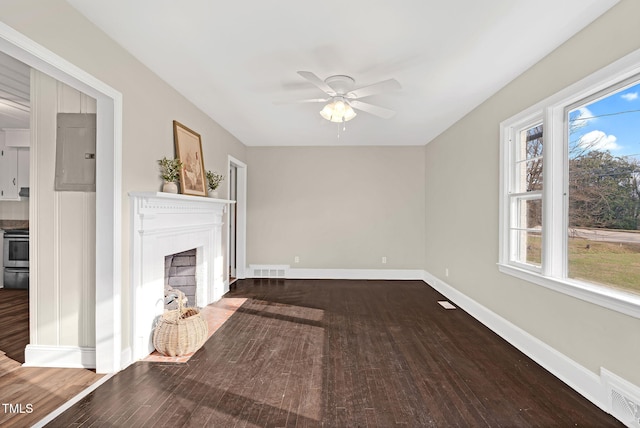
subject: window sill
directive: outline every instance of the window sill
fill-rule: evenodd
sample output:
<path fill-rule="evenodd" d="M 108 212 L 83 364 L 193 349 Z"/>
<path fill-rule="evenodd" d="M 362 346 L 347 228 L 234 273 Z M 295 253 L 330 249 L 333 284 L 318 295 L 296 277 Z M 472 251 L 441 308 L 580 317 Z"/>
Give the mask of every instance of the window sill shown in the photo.
<path fill-rule="evenodd" d="M 550 278 L 534 272 L 509 265 L 498 263 L 498 268 L 500 272 L 517 277 L 521 279 L 576 298 L 640 319 L 640 296 L 630 293 L 593 285 L 577 281 L 569 280 L 562 280 L 555 278 Z"/>

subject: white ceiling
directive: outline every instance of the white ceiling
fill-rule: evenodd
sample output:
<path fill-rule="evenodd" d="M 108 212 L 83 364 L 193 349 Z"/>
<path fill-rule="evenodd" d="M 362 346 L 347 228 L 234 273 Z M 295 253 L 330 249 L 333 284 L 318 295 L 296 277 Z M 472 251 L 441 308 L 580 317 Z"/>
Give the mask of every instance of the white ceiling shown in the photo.
<path fill-rule="evenodd" d="M 310 2 L 299 0 L 222 2 L 210 0 L 67 0 L 70 4 L 247 146 L 312 145 L 424 145 L 611 7 L 618 0 L 425 0 L 367 1 L 363 0 Z M 335 74 L 347 74 L 356 79 L 356 88 L 394 77 L 403 86 L 400 91 L 372 96 L 362 100 L 395 110 L 396 116 L 386 121 L 361 111 L 337 138 L 340 125 L 325 121 L 318 113 L 323 104 L 280 104 L 276 102 L 322 97 L 323 93 L 297 74 L 299 70 L 314 72 L 322 79 Z"/>
<path fill-rule="evenodd" d="M 1 52 L 0 53 L 0 129 L 9 128 L 14 128 L 25 129 L 30 127 L 30 68 L 25 64 Z"/>

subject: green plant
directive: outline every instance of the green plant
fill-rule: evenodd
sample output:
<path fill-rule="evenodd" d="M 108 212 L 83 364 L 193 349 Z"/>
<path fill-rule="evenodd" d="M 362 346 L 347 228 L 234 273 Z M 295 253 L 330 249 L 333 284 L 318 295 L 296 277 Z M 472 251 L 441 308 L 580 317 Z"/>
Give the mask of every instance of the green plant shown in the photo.
<path fill-rule="evenodd" d="M 224 176 L 215 172 L 210 171 L 206 171 L 206 176 L 209 190 L 215 190 L 223 180 Z"/>
<path fill-rule="evenodd" d="M 162 179 L 167 182 L 174 182 L 178 180 L 179 176 L 179 172 L 183 165 L 180 159 L 177 158 L 173 159 L 168 159 L 164 157 L 160 160 L 158 162 L 160 166 L 161 174 Z"/>

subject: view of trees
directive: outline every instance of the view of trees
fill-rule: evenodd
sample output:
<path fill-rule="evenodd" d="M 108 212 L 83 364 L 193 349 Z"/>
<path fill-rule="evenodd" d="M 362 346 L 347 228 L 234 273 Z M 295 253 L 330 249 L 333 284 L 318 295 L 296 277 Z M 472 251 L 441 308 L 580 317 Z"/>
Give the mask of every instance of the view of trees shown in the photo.
<path fill-rule="evenodd" d="M 543 125 L 541 124 L 526 130 L 526 158 L 528 159 L 526 173 L 526 192 L 542 191 L 543 169 Z M 542 226 L 542 214 L 541 199 L 529 202 L 527 212 L 527 228 L 536 228 Z"/>
<path fill-rule="evenodd" d="M 635 158 L 613 156 L 609 151 L 597 150 L 600 142 L 596 139 L 587 143 L 583 140 L 572 141 L 569 148 L 569 227 L 579 227 L 639 230 L 640 206 L 640 162 Z M 543 129 L 541 124 L 526 130 L 527 170 L 527 192 L 542 190 L 542 171 Z M 528 227 L 538 227 L 542 222 L 540 209 L 532 204 L 528 213 Z"/>
<path fill-rule="evenodd" d="M 615 157 L 608 152 L 595 150 L 570 158 L 569 163 L 570 178 L 569 187 L 570 200 L 569 209 L 569 227 L 592 227 L 614 229 L 637 230 L 640 210 L 640 189 L 639 185 L 640 167 L 637 160 L 630 160 L 620 157 Z"/>
<path fill-rule="evenodd" d="M 543 125 L 541 124 L 530 128 L 526 132 L 526 142 L 527 158 L 529 161 L 527 167 L 527 191 L 542 190 L 542 174 L 543 136 Z"/>
<path fill-rule="evenodd" d="M 597 138 L 588 141 L 582 138 L 570 142 L 569 151 L 569 227 L 588 227 L 633 230 L 638 230 L 638 218 L 640 214 L 640 163 L 635 157 L 615 157 L 608 151 L 598 149 L 606 135 L 602 134 Z M 578 130 L 581 126 L 579 121 L 571 121 L 569 127 L 570 135 Z"/>

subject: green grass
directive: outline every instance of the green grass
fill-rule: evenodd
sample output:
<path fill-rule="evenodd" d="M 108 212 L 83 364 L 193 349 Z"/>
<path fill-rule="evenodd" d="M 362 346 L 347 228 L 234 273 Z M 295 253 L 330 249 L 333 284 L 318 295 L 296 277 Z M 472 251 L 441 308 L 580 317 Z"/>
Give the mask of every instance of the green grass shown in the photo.
<path fill-rule="evenodd" d="M 636 244 L 613 243 L 593 241 L 572 237 L 569 241 L 569 278 L 586 280 L 622 289 L 640 294 L 640 245 Z"/>
<path fill-rule="evenodd" d="M 591 241 L 581 238 L 569 238 L 569 278 L 578 279 L 640 294 L 640 244 L 631 244 Z M 528 245 L 527 262 L 540 265 L 541 251 L 540 238 L 535 236 L 529 236 Z"/>

